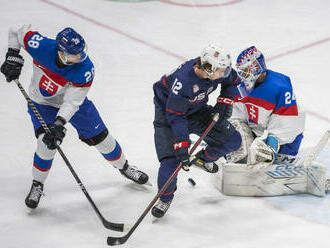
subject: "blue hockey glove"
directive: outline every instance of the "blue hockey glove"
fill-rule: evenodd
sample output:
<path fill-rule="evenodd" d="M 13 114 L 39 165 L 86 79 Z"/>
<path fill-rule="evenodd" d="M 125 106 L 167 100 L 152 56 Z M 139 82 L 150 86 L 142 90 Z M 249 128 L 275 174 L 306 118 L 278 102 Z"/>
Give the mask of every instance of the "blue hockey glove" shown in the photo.
<path fill-rule="evenodd" d="M 190 165 L 189 154 L 189 150 L 190 142 L 188 141 L 179 141 L 174 144 L 174 148 L 175 154 L 179 162 L 182 162 L 184 166 L 188 166 Z"/>
<path fill-rule="evenodd" d="M 6 79 L 7 82 L 11 82 L 11 81 L 19 78 L 24 62 L 24 61 L 23 57 L 19 54 L 19 50 L 9 48 L 6 54 L 6 59 L 4 63 L 2 65 L 0 71 L 5 75 Z"/>
<path fill-rule="evenodd" d="M 61 144 L 65 136 L 66 132 L 66 128 L 64 127 L 65 121 L 62 117 L 57 117 L 54 124 L 52 124 L 48 125 L 49 129 L 50 129 L 50 133 L 46 133 L 43 138 L 42 141 L 47 145 L 48 149 L 52 150 L 56 149 L 57 146 Z"/>

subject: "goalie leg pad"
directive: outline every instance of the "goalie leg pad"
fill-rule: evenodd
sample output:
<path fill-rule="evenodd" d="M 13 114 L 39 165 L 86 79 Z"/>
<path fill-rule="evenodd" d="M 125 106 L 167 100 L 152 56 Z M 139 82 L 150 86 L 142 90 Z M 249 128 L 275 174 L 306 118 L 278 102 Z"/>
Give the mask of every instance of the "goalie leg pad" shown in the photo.
<path fill-rule="evenodd" d="M 218 176 L 215 186 L 222 191 L 223 194 L 233 196 L 271 196 L 286 195 L 302 193 L 309 193 L 318 196 L 325 196 L 326 171 L 326 167 L 319 163 L 313 161 L 311 166 L 307 167 L 302 166 L 294 166 L 283 164 L 262 165 L 258 166 L 253 166 L 245 164 L 229 163 L 223 165 L 222 172 L 222 177 Z"/>

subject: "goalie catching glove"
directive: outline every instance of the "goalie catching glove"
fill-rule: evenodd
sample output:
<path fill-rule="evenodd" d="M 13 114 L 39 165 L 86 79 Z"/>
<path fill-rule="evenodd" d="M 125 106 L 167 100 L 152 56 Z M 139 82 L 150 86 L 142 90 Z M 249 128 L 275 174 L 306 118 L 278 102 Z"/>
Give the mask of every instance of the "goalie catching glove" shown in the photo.
<path fill-rule="evenodd" d="M 267 136 L 267 132 L 266 132 L 260 137 L 258 137 L 253 141 L 249 150 L 249 158 L 248 160 L 250 164 L 255 164 L 259 162 L 265 162 L 271 164 L 275 161 L 279 149 L 279 145 L 278 141 L 275 137 L 271 135 Z"/>

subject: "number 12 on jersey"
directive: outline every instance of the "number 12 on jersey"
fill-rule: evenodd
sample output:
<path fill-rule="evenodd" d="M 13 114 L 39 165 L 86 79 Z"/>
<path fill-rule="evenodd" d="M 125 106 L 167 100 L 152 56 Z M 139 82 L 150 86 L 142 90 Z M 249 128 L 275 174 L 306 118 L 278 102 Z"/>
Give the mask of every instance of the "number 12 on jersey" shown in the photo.
<path fill-rule="evenodd" d="M 177 95 L 179 90 L 182 88 L 182 83 L 178 81 L 178 79 L 176 78 L 173 84 L 171 89 L 173 93 Z"/>

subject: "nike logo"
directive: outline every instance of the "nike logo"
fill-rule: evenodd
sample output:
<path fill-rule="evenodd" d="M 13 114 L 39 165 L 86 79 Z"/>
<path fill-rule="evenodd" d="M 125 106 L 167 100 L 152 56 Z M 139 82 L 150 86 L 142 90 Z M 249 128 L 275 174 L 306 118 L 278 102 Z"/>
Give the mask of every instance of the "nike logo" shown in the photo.
<path fill-rule="evenodd" d="M 101 125 L 99 123 L 96 127 L 95 125 L 95 129 L 99 129 L 97 128 Z"/>

